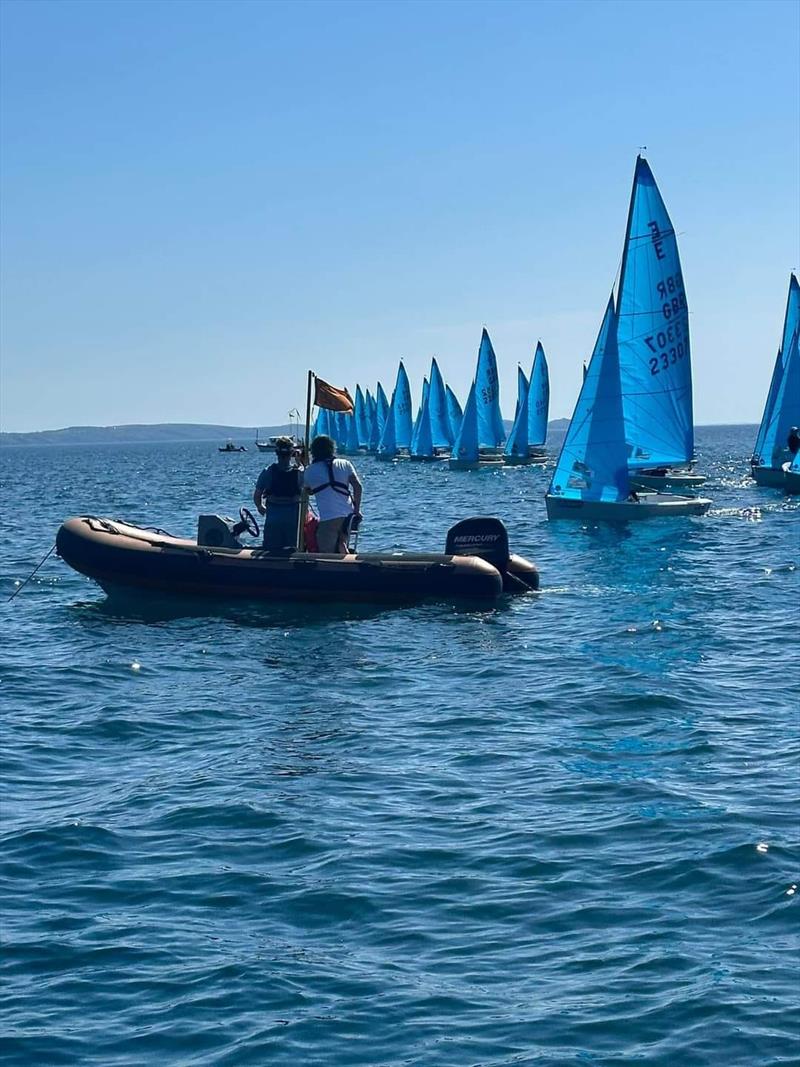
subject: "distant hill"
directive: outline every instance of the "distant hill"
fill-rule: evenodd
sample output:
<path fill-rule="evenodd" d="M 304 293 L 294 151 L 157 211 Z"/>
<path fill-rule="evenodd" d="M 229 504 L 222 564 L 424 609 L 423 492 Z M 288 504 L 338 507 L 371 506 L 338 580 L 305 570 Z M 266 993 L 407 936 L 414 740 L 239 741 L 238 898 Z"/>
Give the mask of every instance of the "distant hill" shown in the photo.
<path fill-rule="evenodd" d="M 236 444 L 253 445 L 255 438 L 255 427 L 179 423 L 175 424 L 137 424 L 114 426 L 82 426 L 24 433 L 0 433 L 0 446 L 25 445 L 52 445 L 61 446 L 116 443 L 121 444 L 195 442 L 213 441 L 221 445 L 231 438 Z M 259 439 L 291 432 L 288 424 L 258 428 Z"/>
<path fill-rule="evenodd" d="M 256 428 L 236 426 L 200 424 L 169 423 L 165 424 L 136 424 L 113 426 L 79 426 L 60 429 L 20 433 L 0 433 L 0 446 L 17 446 L 40 445 L 64 446 L 79 445 L 200 442 L 213 442 L 224 444 L 229 438 L 237 444 L 253 445 Z M 258 428 L 259 438 L 291 433 L 291 428 L 287 425 Z M 569 419 L 556 419 L 549 422 L 549 429 L 562 429 L 568 425 Z M 506 430 L 510 431 L 513 422 L 505 420 Z"/>

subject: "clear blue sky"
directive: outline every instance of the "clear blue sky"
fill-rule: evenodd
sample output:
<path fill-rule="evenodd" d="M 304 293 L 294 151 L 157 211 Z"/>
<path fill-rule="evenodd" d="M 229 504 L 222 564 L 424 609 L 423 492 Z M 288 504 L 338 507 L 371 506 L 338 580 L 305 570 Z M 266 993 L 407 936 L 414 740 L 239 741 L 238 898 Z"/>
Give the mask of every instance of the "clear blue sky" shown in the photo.
<path fill-rule="evenodd" d="M 552 417 L 569 416 L 619 262 L 635 154 L 643 144 L 678 232 L 692 323 L 696 421 L 758 421 L 779 339 L 789 271 L 800 264 L 799 9 L 794 0 L 691 2 L 279 2 L 3 0 L 2 10 L 2 363 L 0 422 L 4 431 L 129 422 L 192 421 L 261 425 L 283 421 L 289 408 L 303 403 L 308 366 L 335 383 L 391 384 L 399 357 L 405 358 L 416 397 L 432 354 L 462 399 L 472 375 L 482 324 L 489 328 L 500 363 L 504 411 L 513 415 L 516 362 L 529 365 L 540 337 L 551 361 Z"/>

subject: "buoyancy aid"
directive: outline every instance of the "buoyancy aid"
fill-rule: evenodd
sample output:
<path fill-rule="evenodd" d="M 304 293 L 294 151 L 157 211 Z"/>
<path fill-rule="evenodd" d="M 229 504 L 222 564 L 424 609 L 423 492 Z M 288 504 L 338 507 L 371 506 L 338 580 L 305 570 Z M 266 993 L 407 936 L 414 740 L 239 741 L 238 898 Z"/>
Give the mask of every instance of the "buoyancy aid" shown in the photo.
<path fill-rule="evenodd" d="M 309 495 L 313 495 L 326 488 L 330 488 L 340 494 L 352 499 L 349 483 L 337 481 L 334 477 L 333 466 L 333 459 L 329 459 L 324 461 L 328 474 L 328 481 L 308 490 Z"/>
<path fill-rule="evenodd" d="M 302 472 L 296 467 L 285 469 L 274 463 L 269 467 L 270 481 L 270 487 L 265 495 L 267 503 L 278 504 L 290 504 L 299 503 L 302 483 Z"/>

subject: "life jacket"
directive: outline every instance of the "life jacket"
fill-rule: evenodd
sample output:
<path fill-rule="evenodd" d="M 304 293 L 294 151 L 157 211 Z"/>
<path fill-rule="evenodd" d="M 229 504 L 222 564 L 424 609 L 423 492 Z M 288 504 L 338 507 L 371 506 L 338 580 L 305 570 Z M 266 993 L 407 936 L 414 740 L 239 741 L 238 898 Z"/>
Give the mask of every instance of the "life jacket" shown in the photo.
<path fill-rule="evenodd" d="M 301 487 L 302 472 L 296 467 L 284 469 L 274 462 L 269 469 L 271 483 L 270 488 L 265 495 L 268 503 L 286 504 L 299 502 Z"/>
<path fill-rule="evenodd" d="M 333 459 L 324 460 L 327 469 L 328 477 L 328 481 L 308 490 L 309 495 L 313 495 L 326 488 L 330 488 L 340 494 L 352 499 L 349 483 L 338 482 L 334 477 L 333 466 Z"/>

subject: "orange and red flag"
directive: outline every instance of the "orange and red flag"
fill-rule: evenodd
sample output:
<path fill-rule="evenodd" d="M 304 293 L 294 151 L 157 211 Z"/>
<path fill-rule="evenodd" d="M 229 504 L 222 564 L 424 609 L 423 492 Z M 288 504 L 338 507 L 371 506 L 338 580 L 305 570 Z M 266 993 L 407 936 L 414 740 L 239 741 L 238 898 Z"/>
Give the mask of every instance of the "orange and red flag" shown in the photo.
<path fill-rule="evenodd" d="M 314 404 L 318 407 L 340 412 L 353 413 L 354 409 L 354 402 L 347 389 L 341 389 L 331 385 L 315 375 L 315 387 Z"/>

